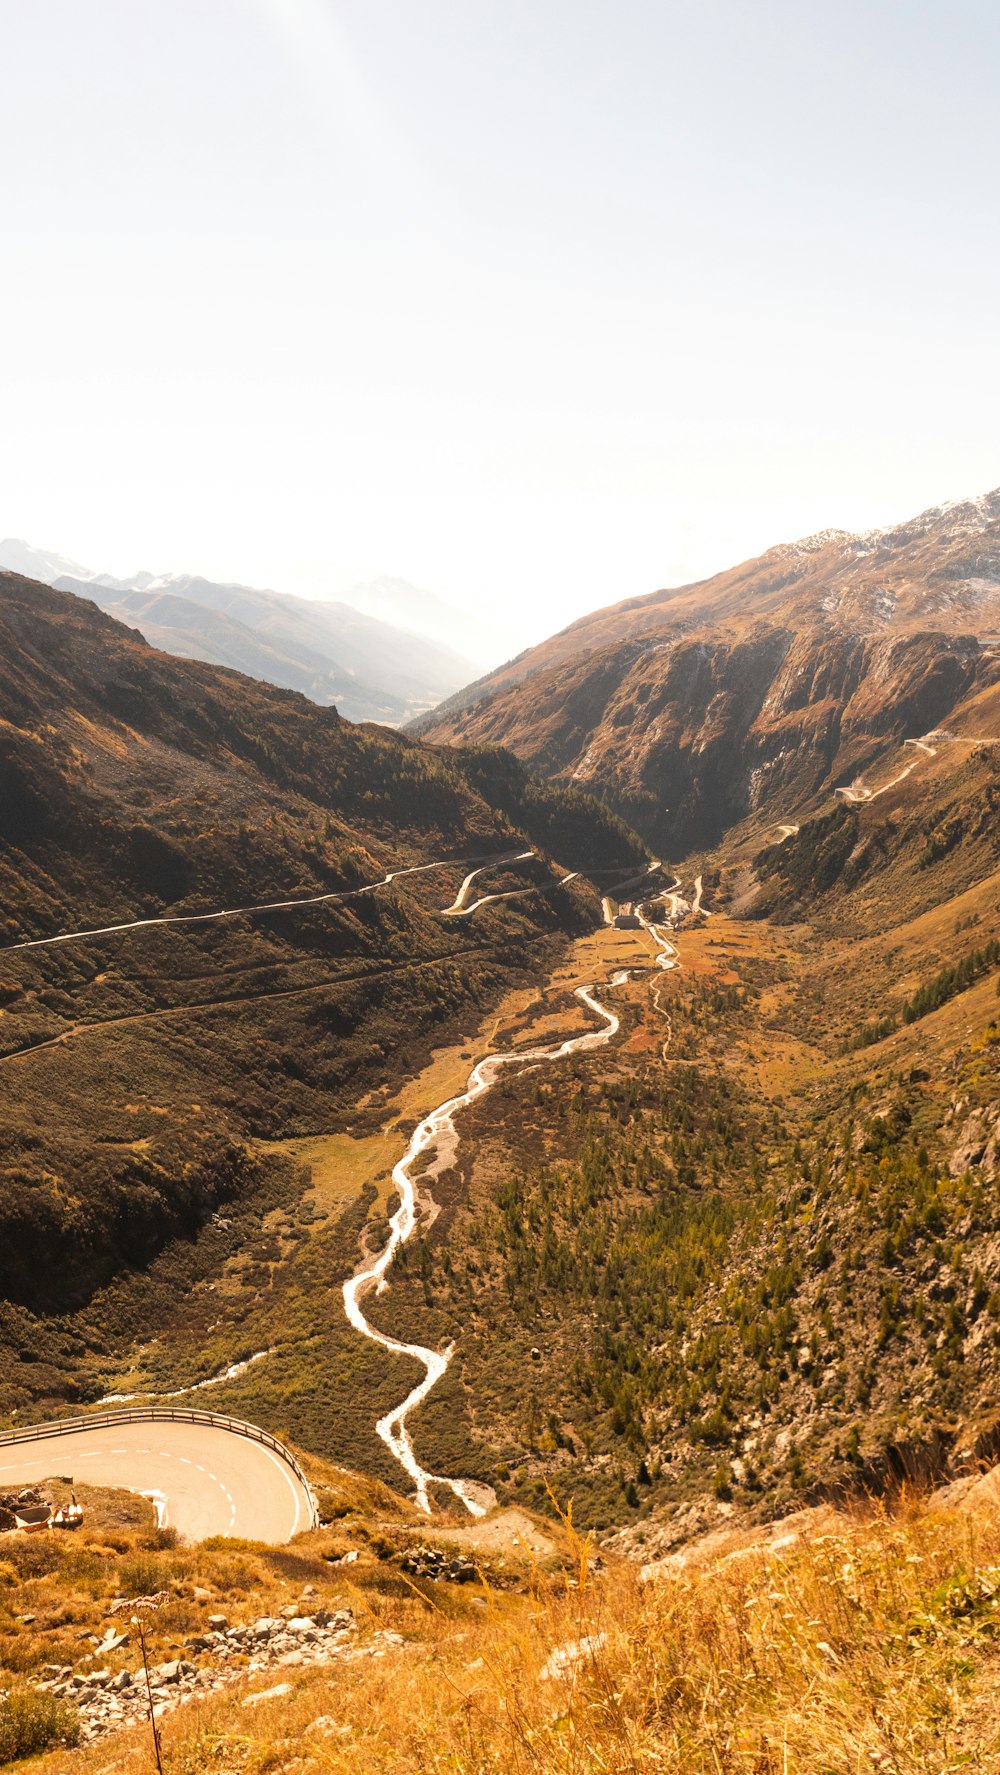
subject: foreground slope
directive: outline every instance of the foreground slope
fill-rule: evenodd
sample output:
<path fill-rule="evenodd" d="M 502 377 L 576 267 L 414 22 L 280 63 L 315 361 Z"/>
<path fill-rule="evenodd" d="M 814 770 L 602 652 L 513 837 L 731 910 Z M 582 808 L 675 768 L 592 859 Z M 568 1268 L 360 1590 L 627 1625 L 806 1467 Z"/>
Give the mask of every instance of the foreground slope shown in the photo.
<path fill-rule="evenodd" d="M 85 1548 L 0 1537 L 5 1573 L 0 1652 L 8 1695 L 0 1699 L 0 1741 L 7 1757 L 43 1752 L 42 1775 L 122 1775 L 151 1754 L 142 1665 L 128 1616 L 139 1591 L 156 1589 L 160 1605 L 144 1617 L 164 1763 L 192 1772 L 285 1767 L 357 1775 L 422 1775 L 431 1767 L 462 1774 L 654 1770 L 659 1775 L 818 1775 L 945 1775 L 966 1768 L 992 1775 L 1000 1768 L 996 1660 L 998 1543 L 995 1474 L 965 1492 L 886 1512 L 804 1511 L 767 1533 L 715 1535 L 682 1558 L 645 1569 L 611 1559 L 596 1569 L 584 1545 L 521 1514 L 474 1531 L 443 1523 L 430 1537 L 400 1501 L 340 1470 L 324 1475 L 329 1524 L 286 1549 L 220 1543 L 182 1549 L 137 1520 L 136 1501 L 90 1491 Z"/>

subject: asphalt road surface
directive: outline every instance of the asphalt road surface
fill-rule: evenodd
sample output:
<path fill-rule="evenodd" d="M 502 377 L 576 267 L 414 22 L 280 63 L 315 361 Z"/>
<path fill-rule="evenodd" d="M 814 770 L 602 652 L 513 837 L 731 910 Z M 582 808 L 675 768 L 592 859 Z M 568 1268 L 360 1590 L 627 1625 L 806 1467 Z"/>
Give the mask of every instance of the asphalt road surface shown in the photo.
<path fill-rule="evenodd" d="M 301 1481 L 277 1453 L 261 1444 L 217 1426 L 164 1420 L 129 1423 L 81 1430 L 23 1443 L 0 1444 L 0 1490 L 9 1491 L 57 1476 L 92 1485 L 118 1487 L 152 1497 L 162 1522 L 172 1526 L 193 1542 L 215 1535 L 240 1536 L 280 1545 L 311 1525 L 310 1503 Z"/>

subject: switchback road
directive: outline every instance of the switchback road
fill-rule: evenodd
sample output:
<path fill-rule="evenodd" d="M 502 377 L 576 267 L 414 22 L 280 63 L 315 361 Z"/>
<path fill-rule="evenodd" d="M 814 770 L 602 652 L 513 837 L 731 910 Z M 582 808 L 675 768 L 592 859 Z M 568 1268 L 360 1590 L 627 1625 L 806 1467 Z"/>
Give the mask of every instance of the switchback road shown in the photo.
<path fill-rule="evenodd" d="M 160 1418 L 89 1425 L 22 1442 L 0 1442 L 0 1489 L 11 1491 L 60 1475 L 76 1483 L 122 1488 L 152 1498 L 160 1520 L 194 1542 L 215 1535 L 247 1537 L 279 1545 L 313 1524 L 313 1506 L 305 1485 L 282 1454 L 258 1441 L 208 1421 L 172 1421 L 166 1414 Z"/>

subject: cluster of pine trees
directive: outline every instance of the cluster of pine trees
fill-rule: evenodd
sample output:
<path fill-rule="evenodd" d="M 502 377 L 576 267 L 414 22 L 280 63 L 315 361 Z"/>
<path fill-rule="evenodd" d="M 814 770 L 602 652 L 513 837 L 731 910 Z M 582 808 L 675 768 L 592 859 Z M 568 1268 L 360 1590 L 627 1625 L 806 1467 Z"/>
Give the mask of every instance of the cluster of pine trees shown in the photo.
<path fill-rule="evenodd" d="M 965 990 L 986 972 L 1000 964 L 1000 941 L 992 938 L 987 944 L 970 952 L 957 963 L 943 968 L 919 989 L 903 1008 L 902 1016 L 904 1024 L 909 1024 L 931 1013 L 953 997 Z"/>

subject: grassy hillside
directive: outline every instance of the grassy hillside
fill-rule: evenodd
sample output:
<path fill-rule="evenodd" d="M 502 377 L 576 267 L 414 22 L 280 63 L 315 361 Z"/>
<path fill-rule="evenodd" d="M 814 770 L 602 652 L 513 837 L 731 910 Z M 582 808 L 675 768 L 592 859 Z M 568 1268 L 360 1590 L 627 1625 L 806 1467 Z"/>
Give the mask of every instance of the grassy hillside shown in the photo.
<path fill-rule="evenodd" d="M 184 1315 L 187 1291 L 210 1280 L 238 1250 L 258 1246 L 242 1296 L 249 1315 L 276 1240 L 267 1216 L 285 1216 L 292 1246 L 316 1217 L 298 1206 L 308 1179 L 280 1143 L 335 1132 L 354 1120 L 358 1100 L 417 1071 L 434 1045 L 477 1023 L 489 1004 L 598 917 L 596 893 L 581 883 L 558 887 L 563 840 L 575 862 L 627 870 L 642 850 L 634 836 L 583 798 L 535 785 L 519 766 L 440 753 L 381 728 L 353 726 L 302 698 L 208 666 L 170 659 L 77 598 L 0 575 L 0 1199 L 0 1411 L 93 1395 L 95 1361 L 127 1349 L 141 1324 L 152 1333 Z M 534 844 L 543 857 L 511 885 L 544 888 L 464 922 L 440 919 L 469 866 Z M 31 940 L 166 914 L 194 921 L 29 948 Z M 335 894 L 348 897 L 201 923 L 203 912 Z M 333 1243 L 345 1274 L 354 1264 L 368 1203 Z M 359 896 L 388 871 L 446 862 Z M 490 774 L 506 791 L 489 801 Z"/>
<path fill-rule="evenodd" d="M 105 1631 L 113 1598 L 156 1587 L 162 1605 L 146 1617 L 152 1668 L 180 1656 L 194 1672 L 220 1667 L 205 1626 L 212 1613 L 238 1624 L 285 1612 L 354 1611 L 341 1647 L 317 1663 L 251 1671 L 246 1650 L 225 1662 L 222 1686 L 163 1713 L 158 1726 L 169 1771 L 301 1769 L 356 1775 L 423 1775 L 428 1768 L 477 1775 L 500 1769 L 522 1775 L 581 1775 L 596 1768 L 620 1775 L 646 1768 L 662 1775 L 884 1775 L 931 1775 L 1000 1769 L 996 1667 L 999 1544 L 993 1489 L 853 1515 L 805 1511 L 770 1534 L 722 1533 L 644 1575 L 629 1562 L 598 1562 L 572 1533 L 558 1533 L 540 1562 L 530 1558 L 531 1521 L 512 1523 L 507 1546 L 443 1524 L 431 1544 L 474 1565 L 475 1577 L 461 1583 L 409 1573 L 414 1545 L 426 1543 L 404 1513 L 351 1488 L 340 1475 L 342 1513 L 335 1524 L 280 1550 L 226 1542 L 200 1549 L 173 1549 L 154 1534 L 106 1518 L 70 1548 L 0 1543 L 4 1579 L 0 1650 L 11 1692 L 0 1708 L 0 1756 L 26 1743 L 49 1753 L 33 1765 L 45 1775 L 126 1771 L 152 1755 L 148 1723 L 129 1726 L 72 1753 L 65 1748 L 78 1730 L 76 1703 L 37 1692 L 46 1665 L 84 1677 L 100 1660 L 107 1672 L 136 1669 L 137 1646 L 102 1655 L 78 1636 Z M 30 1633 L 10 1631 L 23 1615 L 32 1616 Z"/>
<path fill-rule="evenodd" d="M 542 998 L 506 1023 L 508 1046 L 574 1024 L 568 986 L 631 964 L 634 979 L 614 995 L 624 1035 L 606 1054 L 508 1080 L 466 1117 L 459 1175 L 440 1192 L 445 1207 L 424 1241 L 401 1261 L 377 1320 L 396 1335 L 459 1339 L 458 1360 L 419 1416 L 416 1445 L 424 1464 L 487 1478 L 505 1498 L 545 1508 L 547 1485 L 573 1500 L 577 1519 L 651 1548 L 674 1545 L 728 1509 L 767 1516 L 805 1499 L 881 1488 L 893 1474 L 940 1475 L 995 1447 L 1000 1366 L 1000 1297 L 995 1288 L 996 1184 L 1000 1174 L 1000 911 L 994 752 L 944 746 L 886 795 L 852 808 L 835 804 L 778 845 L 756 850 L 741 836 L 710 860 L 709 920 L 687 920 L 678 932 L 679 970 L 655 971 L 649 937 L 608 931 L 582 941 Z M 936 847 L 928 837 L 956 821 L 961 842 Z"/>

